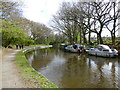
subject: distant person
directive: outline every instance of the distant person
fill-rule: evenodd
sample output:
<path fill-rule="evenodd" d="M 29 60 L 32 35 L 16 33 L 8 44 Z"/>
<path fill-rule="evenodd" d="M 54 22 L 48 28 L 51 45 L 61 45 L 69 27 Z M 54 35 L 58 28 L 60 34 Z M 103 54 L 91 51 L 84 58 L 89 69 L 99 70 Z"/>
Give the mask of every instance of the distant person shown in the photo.
<path fill-rule="evenodd" d="M 19 45 L 17 44 L 16 44 L 16 48 L 17 50 Z"/>
<path fill-rule="evenodd" d="M 21 48 L 21 43 L 19 46 L 20 50 Z"/>
<path fill-rule="evenodd" d="M 21 46 L 21 49 L 23 49 L 23 43 Z"/>

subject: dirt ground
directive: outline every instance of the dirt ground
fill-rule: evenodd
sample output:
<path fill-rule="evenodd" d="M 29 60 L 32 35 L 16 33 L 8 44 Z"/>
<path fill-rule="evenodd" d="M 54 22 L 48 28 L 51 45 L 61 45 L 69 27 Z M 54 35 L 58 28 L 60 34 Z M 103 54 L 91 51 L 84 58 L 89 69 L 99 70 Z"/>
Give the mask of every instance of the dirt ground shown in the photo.
<path fill-rule="evenodd" d="M 1 62 L 0 66 L 2 67 L 2 69 L 0 68 L 0 73 L 1 73 L 0 77 L 3 77 L 1 78 L 0 79 L 1 83 L 0 84 L 1 85 L 0 88 L 0 89 L 3 88 L 27 88 L 24 82 L 23 82 L 21 77 L 16 67 L 15 63 L 15 59 L 13 58 L 15 58 L 15 54 L 19 51 L 21 50 L 11 49 L 3 49 L 1 50 L 0 51 L 0 61 L 1 59 L 0 64 Z"/>

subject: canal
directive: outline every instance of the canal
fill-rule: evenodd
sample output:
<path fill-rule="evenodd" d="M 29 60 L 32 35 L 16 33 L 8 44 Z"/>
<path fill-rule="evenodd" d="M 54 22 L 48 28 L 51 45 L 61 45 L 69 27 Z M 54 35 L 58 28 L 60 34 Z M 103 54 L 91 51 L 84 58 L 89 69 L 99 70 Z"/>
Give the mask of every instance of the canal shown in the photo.
<path fill-rule="evenodd" d="M 120 59 L 119 57 L 115 58 L 106 58 L 100 57 L 90 56 L 86 54 L 71 53 L 65 52 L 59 49 L 52 48 L 48 48 L 46 49 L 36 50 L 28 53 L 26 54 L 26 58 L 27 58 L 31 66 L 39 73 L 43 75 L 49 79 L 47 80 L 49 80 L 59 87 L 62 88 L 117 88 L 119 87 L 120 89 Z"/>

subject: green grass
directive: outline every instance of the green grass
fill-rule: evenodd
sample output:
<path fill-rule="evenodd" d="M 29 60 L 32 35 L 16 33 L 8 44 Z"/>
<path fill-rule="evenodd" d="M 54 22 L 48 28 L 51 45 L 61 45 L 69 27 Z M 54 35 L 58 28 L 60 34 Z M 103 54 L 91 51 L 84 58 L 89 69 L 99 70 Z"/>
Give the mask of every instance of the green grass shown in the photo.
<path fill-rule="evenodd" d="M 18 67 L 19 71 L 22 76 L 22 77 L 25 81 L 26 82 L 32 84 L 30 85 L 34 87 L 32 88 L 59 88 L 51 82 L 49 81 L 48 80 L 46 77 L 40 74 L 38 74 L 38 72 L 31 67 L 26 58 L 23 52 L 23 50 L 17 53 L 15 58 L 17 67 Z"/>

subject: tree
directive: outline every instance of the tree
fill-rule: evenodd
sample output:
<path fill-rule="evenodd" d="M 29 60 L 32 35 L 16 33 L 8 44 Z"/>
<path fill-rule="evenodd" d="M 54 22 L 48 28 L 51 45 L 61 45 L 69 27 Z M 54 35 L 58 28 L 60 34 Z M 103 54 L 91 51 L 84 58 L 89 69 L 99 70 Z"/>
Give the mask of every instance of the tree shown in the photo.
<path fill-rule="evenodd" d="M 91 5 L 92 2 L 85 2 L 81 3 L 78 3 L 78 5 L 81 11 L 82 18 L 84 18 L 82 22 L 81 20 L 81 25 L 84 26 L 83 33 L 85 38 L 86 33 L 87 35 L 88 33 L 88 42 L 90 45 L 91 39 L 91 34 L 94 24 L 94 20 L 92 18 L 92 14 L 94 9 Z M 86 43 L 85 40 L 84 42 Z M 80 4 L 80 5 L 79 6 L 79 4 Z"/>
<path fill-rule="evenodd" d="M 78 40 L 78 35 L 80 39 L 80 43 L 84 43 L 85 44 L 87 43 L 86 36 L 88 34 L 89 43 L 91 42 L 90 37 L 91 39 L 91 33 L 96 33 L 97 35 L 97 37 L 98 43 L 103 44 L 102 36 L 101 35 L 105 27 L 106 28 L 108 29 L 107 24 L 108 26 L 110 22 L 114 22 L 112 31 L 109 27 L 109 31 L 111 31 L 111 34 L 113 43 L 115 42 L 115 34 L 116 30 L 115 30 L 117 25 L 116 24 L 120 14 L 119 13 L 120 10 L 116 10 L 116 4 L 112 2 L 103 2 L 99 0 L 95 2 L 77 2 L 71 3 L 66 2 L 62 3 L 62 5 L 60 9 L 56 15 L 54 16 L 53 21 L 54 23 L 53 28 L 61 32 L 65 35 L 66 35 L 70 43 L 73 44 L 73 42 L 77 42 Z M 114 11 L 114 13 L 112 16 L 112 11 Z"/>
<path fill-rule="evenodd" d="M 5 21 L 2 21 L 2 26 L 1 24 L 2 30 L 1 29 L 2 37 L 2 46 L 6 47 L 5 48 L 11 44 L 25 44 L 26 40 L 28 40 L 29 39 L 25 33 L 14 23 L 9 23 Z"/>
<path fill-rule="evenodd" d="M 1 0 L 3 1 L 0 0 L 1 6 L 1 17 L 2 15 L 1 19 L 5 20 L 12 21 L 12 18 L 18 16 L 22 15 L 20 13 L 22 12 L 20 11 L 22 10 L 18 9 L 19 5 L 17 2 L 15 2 L 7 0 Z"/>
<path fill-rule="evenodd" d="M 117 22 L 120 17 L 120 8 L 117 8 L 119 3 L 115 2 L 111 2 L 113 10 L 113 14 L 110 14 L 110 17 L 112 20 L 106 24 L 105 23 L 106 28 L 110 31 L 111 36 L 112 44 L 115 45 L 115 39 L 116 35 L 115 34 L 118 29 L 116 30 L 117 27 L 120 23 L 118 22 Z"/>
<path fill-rule="evenodd" d="M 54 21 L 53 19 L 54 25 L 52 27 L 57 30 L 61 32 L 65 35 L 66 35 L 70 43 L 73 44 L 75 42 L 76 43 L 78 39 L 78 33 L 79 35 L 78 30 L 78 23 L 76 22 L 78 18 L 77 13 L 77 9 L 75 7 L 75 3 L 71 4 L 73 3 L 68 3 L 64 2 L 63 1 L 62 6 L 56 16 L 54 16 Z"/>
<path fill-rule="evenodd" d="M 36 41 L 37 44 L 48 44 L 52 39 L 53 34 L 52 30 L 43 24 L 38 23 L 31 21 L 30 25 L 29 29 L 30 27 L 31 38 Z"/>
<path fill-rule="evenodd" d="M 20 24 L 21 22 L 19 21 L 22 21 L 17 19 L 20 18 L 21 18 L 21 13 L 19 7 L 18 9 L 19 5 L 17 2 L 6 0 L 2 0 L 4 1 L 0 1 L 1 5 L 2 3 L 1 7 L 2 11 L 1 9 L 1 17 L 2 15 L 1 20 L 2 25 L 1 23 L 1 25 L 2 29 L 0 33 L 1 33 L 2 37 L 2 46 L 6 47 L 10 45 L 11 44 L 26 44 L 34 42 L 35 41 L 30 40 L 30 39 L 26 33 L 25 33 L 23 28 L 19 27 L 21 26 Z"/>
<path fill-rule="evenodd" d="M 113 9 L 111 8 L 112 6 L 110 2 L 93 2 L 92 4 L 91 2 L 91 6 L 95 9 L 94 10 L 92 14 L 92 18 L 93 16 L 94 21 L 96 24 L 96 28 L 93 30 L 91 30 L 97 34 L 98 40 L 99 42 L 98 43 L 102 44 L 103 42 L 101 35 L 102 32 L 104 27 L 106 24 L 107 23 L 111 21 L 113 19 L 109 17 L 110 13 L 110 11 Z"/>

